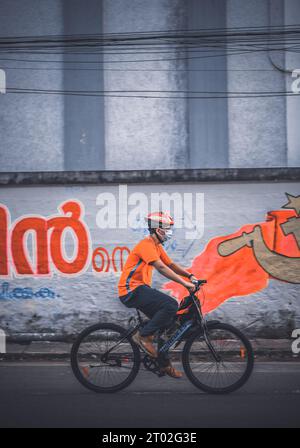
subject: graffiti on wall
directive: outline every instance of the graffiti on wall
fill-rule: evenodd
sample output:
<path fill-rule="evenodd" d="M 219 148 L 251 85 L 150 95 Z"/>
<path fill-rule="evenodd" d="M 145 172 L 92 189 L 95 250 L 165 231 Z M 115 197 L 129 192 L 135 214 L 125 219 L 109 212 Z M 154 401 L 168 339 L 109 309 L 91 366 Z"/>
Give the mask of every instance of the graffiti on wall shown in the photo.
<path fill-rule="evenodd" d="M 130 250 L 127 246 L 116 246 L 110 255 L 109 251 L 104 247 L 98 247 L 94 250 L 92 259 L 92 263 L 94 271 L 98 273 L 109 272 L 112 268 L 114 272 L 121 272 L 123 269 L 126 260 Z"/>
<path fill-rule="evenodd" d="M 36 290 L 30 287 L 21 287 L 11 288 L 11 285 L 7 282 L 3 282 L 0 287 L 0 300 L 24 299 L 52 299 L 61 297 L 54 290 L 48 287 L 43 287 Z"/>
<path fill-rule="evenodd" d="M 46 218 L 39 215 L 32 215 L 19 218 L 14 223 L 10 224 L 10 214 L 8 209 L 2 205 L 0 207 L 0 276 L 9 276 L 11 269 L 17 277 L 24 276 L 49 276 L 54 272 L 67 275 L 78 275 L 84 272 L 87 268 L 90 252 L 90 241 L 89 230 L 83 220 L 84 208 L 82 204 L 78 201 L 69 201 L 62 204 L 58 209 L 60 214 Z M 70 230 L 74 241 L 74 253 L 71 260 L 65 255 L 64 241 L 65 232 Z M 34 247 L 33 251 L 35 262 L 34 264 L 28 251 L 27 237 L 29 232 L 33 232 L 35 236 L 34 241 Z"/>
<path fill-rule="evenodd" d="M 280 210 L 268 212 L 265 222 L 246 225 L 233 234 L 212 239 L 207 245 L 204 251 L 195 257 L 192 261 L 191 271 L 197 276 L 209 280 L 205 290 L 206 299 L 204 305 L 204 312 L 211 311 L 230 298 L 254 293 L 266 287 L 270 279 L 274 279 L 295 284 L 300 283 L 300 196 L 288 195 L 288 202 Z M 0 204 L 0 277 L 5 279 L 31 277 L 50 277 L 54 274 L 65 277 L 82 276 L 90 266 L 94 274 L 101 276 L 112 272 L 116 274 L 122 271 L 130 250 L 126 245 L 119 244 L 110 248 L 105 245 L 97 245 L 93 247 L 89 228 L 85 222 L 85 208 L 79 200 L 68 200 L 60 205 L 56 214 L 46 217 L 39 215 L 24 215 L 12 222 L 9 210 L 5 206 Z M 60 297 L 57 293 L 47 286 L 36 290 L 29 288 L 12 288 L 6 280 L 0 287 L 0 300 L 19 299 L 42 299 Z M 186 289 L 173 282 L 169 282 L 162 286 L 180 300 L 186 295 Z M 66 235 L 72 238 L 72 257 L 66 250 Z M 177 247 L 177 241 L 173 241 L 169 249 L 174 251 Z M 29 251 L 29 237 L 30 233 L 32 237 L 32 249 Z"/>
<path fill-rule="evenodd" d="M 300 196 L 294 196 L 287 194 L 288 203 L 283 206 L 283 210 L 274 211 L 267 213 L 266 222 L 246 225 L 235 233 L 227 236 L 214 238 L 209 242 L 204 251 L 194 258 L 190 270 L 199 278 L 206 278 L 209 282 L 205 287 L 205 301 L 202 296 L 198 298 L 203 302 L 203 308 L 206 313 L 212 311 L 230 298 L 252 294 L 266 288 L 270 279 L 274 279 L 290 283 L 300 284 Z M 179 300 L 186 296 L 186 289 L 174 282 L 168 282 L 164 285 L 164 289 L 168 290 Z"/>
<path fill-rule="evenodd" d="M 92 244 L 89 230 L 84 220 L 84 206 L 79 200 L 69 200 L 58 207 L 59 214 L 46 218 L 40 215 L 30 215 L 22 216 L 11 224 L 10 212 L 4 205 L 0 205 L 0 277 L 11 277 L 14 273 L 15 277 L 51 277 L 54 273 L 65 276 L 77 276 L 85 273 L 91 263 L 95 273 L 106 273 L 112 270 L 117 273 L 122 270 L 130 249 L 125 246 L 116 246 L 111 253 L 105 247 L 99 246 L 92 253 Z M 66 253 L 66 232 L 71 234 L 73 241 L 73 257 L 68 257 Z M 17 296 L 39 297 L 39 292 L 29 292 L 29 288 L 24 288 L 23 293 L 17 292 Z M 28 247 L 28 237 L 30 233 L 34 235 L 32 255 L 30 255 Z M 5 287 L 9 284 L 5 283 Z"/>

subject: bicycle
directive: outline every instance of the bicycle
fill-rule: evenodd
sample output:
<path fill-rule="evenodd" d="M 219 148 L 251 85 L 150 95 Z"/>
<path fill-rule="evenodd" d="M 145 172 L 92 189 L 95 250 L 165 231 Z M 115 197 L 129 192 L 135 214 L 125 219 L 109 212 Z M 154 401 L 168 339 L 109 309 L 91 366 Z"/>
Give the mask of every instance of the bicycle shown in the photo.
<path fill-rule="evenodd" d="M 152 358 L 136 345 L 132 339 L 133 334 L 141 328 L 145 322 L 137 309 L 137 318 L 131 319 L 129 330 L 113 323 L 96 324 L 84 330 L 78 337 L 72 346 L 71 355 L 71 366 L 76 377 L 83 386 L 98 393 L 111 393 L 119 391 L 129 386 L 135 379 L 142 364 L 146 370 L 151 372 L 159 377 L 164 376 L 160 367 L 160 357 L 170 353 L 171 348 L 176 349 L 181 343 L 185 342 L 182 352 L 182 360 L 183 368 L 188 379 L 198 388 L 205 392 L 215 394 L 224 394 L 233 392 L 243 386 L 251 375 L 254 365 L 254 356 L 251 344 L 247 337 L 239 330 L 231 325 L 215 321 L 207 321 L 203 315 L 200 300 L 195 295 L 207 281 L 197 279 L 195 291 L 185 298 L 179 309 L 179 313 L 169 327 L 156 335 L 156 341 L 158 345 L 158 358 Z"/>

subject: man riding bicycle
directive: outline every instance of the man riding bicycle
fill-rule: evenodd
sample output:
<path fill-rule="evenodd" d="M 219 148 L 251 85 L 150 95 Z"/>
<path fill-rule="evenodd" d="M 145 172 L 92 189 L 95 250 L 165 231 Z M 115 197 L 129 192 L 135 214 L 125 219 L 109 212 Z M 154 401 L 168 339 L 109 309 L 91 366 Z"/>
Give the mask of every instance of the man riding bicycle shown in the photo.
<path fill-rule="evenodd" d="M 125 264 L 118 286 L 120 300 L 127 308 L 136 308 L 141 311 L 150 319 L 144 327 L 133 336 L 133 340 L 146 352 L 153 357 L 157 358 L 157 352 L 153 344 L 154 336 L 157 331 L 161 331 L 165 329 L 170 325 L 178 310 L 178 304 L 176 300 L 168 295 L 151 287 L 153 268 L 168 279 L 175 281 L 187 288 L 191 292 L 195 291 L 195 286 L 191 281 L 196 279 L 192 274 L 176 263 L 168 256 L 162 246 L 164 243 L 172 237 L 172 226 L 175 224 L 173 218 L 167 213 L 160 212 L 150 213 L 146 218 L 150 235 L 139 242 L 130 253 Z M 182 373 L 175 369 L 172 365 L 169 359 L 166 359 L 161 369 L 165 373 L 174 378 L 178 378 L 182 377 Z"/>

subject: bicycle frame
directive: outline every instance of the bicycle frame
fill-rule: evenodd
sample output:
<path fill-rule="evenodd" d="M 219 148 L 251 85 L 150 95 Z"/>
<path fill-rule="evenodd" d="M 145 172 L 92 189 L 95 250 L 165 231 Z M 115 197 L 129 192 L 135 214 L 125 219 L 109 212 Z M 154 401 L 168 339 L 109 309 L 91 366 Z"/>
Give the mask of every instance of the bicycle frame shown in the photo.
<path fill-rule="evenodd" d="M 197 310 L 199 319 L 200 319 L 200 323 L 203 329 L 203 333 L 205 341 L 214 358 L 217 363 L 221 362 L 221 358 L 220 357 L 215 350 L 210 340 L 209 339 L 207 331 L 207 324 L 205 318 L 204 318 L 201 305 L 200 300 L 199 301 L 193 292 L 191 295 L 193 302 L 193 303 Z M 198 287 L 195 292 L 201 288 L 201 284 L 199 284 Z"/>
<path fill-rule="evenodd" d="M 202 312 L 201 303 L 195 295 L 196 292 L 200 290 L 201 287 L 204 282 L 199 281 L 197 284 L 196 289 L 193 293 L 190 293 L 189 300 L 192 300 L 192 304 L 190 305 L 196 309 L 198 325 L 203 328 L 203 333 L 205 341 L 208 347 L 216 361 L 216 362 L 220 362 L 221 360 L 219 356 L 216 352 L 208 337 L 207 332 L 207 327 L 205 319 Z M 184 335 L 194 324 L 194 320 L 190 320 L 180 326 L 180 328 L 159 348 L 159 353 L 166 353 L 176 344 L 180 343 Z M 143 323 L 143 321 L 139 311 L 137 309 L 139 324 L 132 328 L 125 334 L 123 338 L 106 352 L 101 358 L 102 362 L 106 362 L 110 353 L 124 341 L 129 337 L 131 337 L 135 332 L 139 330 Z"/>
<path fill-rule="evenodd" d="M 159 353 L 165 353 L 169 351 L 169 350 L 175 343 L 180 341 L 185 333 L 193 326 L 194 322 L 191 320 L 189 321 L 188 321 L 184 324 L 173 334 L 169 340 L 165 342 L 161 348 L 159 349 Z"/>

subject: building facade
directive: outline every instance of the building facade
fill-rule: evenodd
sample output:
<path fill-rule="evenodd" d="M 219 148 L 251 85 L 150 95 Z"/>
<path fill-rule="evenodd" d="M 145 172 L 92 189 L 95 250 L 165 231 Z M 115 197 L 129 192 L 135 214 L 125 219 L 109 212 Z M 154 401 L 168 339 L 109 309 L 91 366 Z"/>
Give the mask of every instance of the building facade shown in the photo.
<path fill-rule="evenodd" d="M 130 223 L 129 217 L 134 213 L 137 222 L 154 195 L 164 195 L 172 209 L 179 205 L 184 216 L 191 218 L 189 232 L 197 232 L 189 239 L 179 217 L 174 241 L 166 248 L 174 260 L 208 277 L 212 289 L 207 289 L 209 309 L 217 318 L 234 323 L 254 337 L 289 337 L 300 324 L 299 286 L 300 282 L 299 188 L 300 184 L 300 95 L 292 93 L 300 63 L 299 53 L 282 30 L 288 30 L 300 24 L 300 4 L 298 0 L 82 0 L 0 0 L 0 68 L 5 75 L 5 86 L 0 86 L 0 209 L 0 327 L 13 338 L 68 338 L 90 323 L 112 319 L 125 325 L 130 314 L 117 300 L 117 282 L 128 251 L 146 232 Z M 90 48 L 82 49 L 76 38 L 88 36 Z M 105 39 L 105 47 L 93 46 L 94 36 Z M 155 276 L 154 285 L 159 288 L 167 287 L 161 277 Z M 201 46 L 191 38 L 200 31 L 203 35 Z M 220 247 L 228 239 L 235 248 L 227 246 L 225 256 Z M 194 215 L 197 196 L 199 200 L 199 215 Z M 242 32 L 240 41 L 230 35 Z M 106 225 L 111 212 L 113 225 Z M 178 42 L 178 36 L 184 36 L 184 42 Z M 139 204 L 139 215 L 134 209 Z"/>
<path fill-rule="evenodd" d="M 284 96 L 233 98 L 231 92 L 291 92 L 293 70 L 300 68 L 299 53 L 291 51 L 282 51 L 284 38 L 269 43 L 270 49 L 266 51 L 267 41 L 251 51 L 236 51 L 228 36 L 223 43 L 223 49 L 200 48 L 189 43 L 181 47 L 163 40 L 163 46 L 141 46 L 121 47 L 77 54 L 63 47 L 58 50 L 47 49 L 39 53 L 24 52 L 19 49 L 17 53 L 4 52 L 0 66 L 6 73 L 8 89 L 33 89 L 45 91 L 150 92 L 146 96 L 162 96 L 162 98 L 145 98 L 110 96 L 89 97 L 55 94 L 9 93 L 1 96 L 0 123 L 1 136 L 0 171 L 44 171 L 203 168 L 276 167 L 299 166 L 300 158 L 298 117 L 299 113 L 299 96 Z M 191 31 L 226 30 L 273 30 L 279 27 L 297 25 L 300 15 L 299 1 L 295 0 L 156 0 L 149 2 L 142 0 L 25 0 L 3 0 L 1 4 L 0 27 L 2 37 L 31 36 L 117 35 L 123 33 L 154 33 Z M 192 92 L 225 92 L 226 98 L 195 99 Z M 154 92 L 187 92 L 176 99 L 172 95 Z"/>

